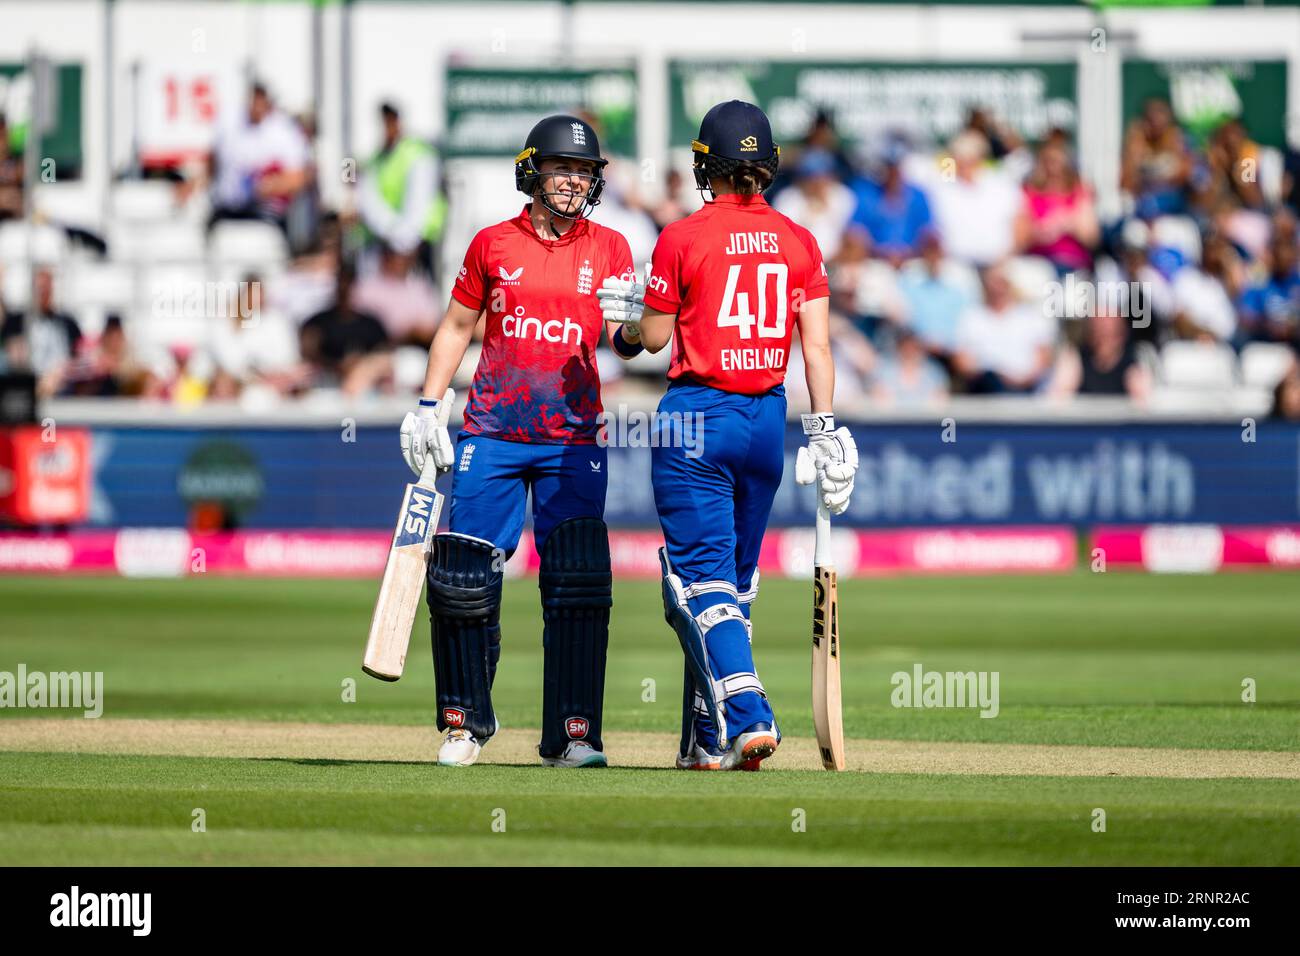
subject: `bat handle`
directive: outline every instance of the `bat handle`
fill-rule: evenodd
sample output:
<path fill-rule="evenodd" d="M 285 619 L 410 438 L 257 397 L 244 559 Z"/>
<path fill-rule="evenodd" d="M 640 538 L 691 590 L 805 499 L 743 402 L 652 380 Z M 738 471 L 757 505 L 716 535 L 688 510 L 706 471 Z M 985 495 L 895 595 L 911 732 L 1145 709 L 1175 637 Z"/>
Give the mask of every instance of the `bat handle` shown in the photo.
<path fill-rule="evenodd" d="M 426 450 L 425 460 L 417 484 L 431 488 L 435 487 L 438 471 L 433 459 L 433 455 Z M 439 426 L 444 427 L 448 424 L 454 400 L 454 391 L 448 387 L 435 413 L 435 420 Z"/>
<path fill-rule="evenodd" d="M 820 498 L 820 491 L 817 490 L 818 498 L 816 520 L 814 559 L 815 566 L 824 569 L 831 569 L 833 565 L 831 550 L 831 533 L 830 514 L 825 504 Z"/>
<path fill-rule="evenodd" d="M 426 450 L 424 463 L 417 483 L 424 486 L 430 487 L 434 487 L 438 473 L 438 469 L 431 452 Z"/>

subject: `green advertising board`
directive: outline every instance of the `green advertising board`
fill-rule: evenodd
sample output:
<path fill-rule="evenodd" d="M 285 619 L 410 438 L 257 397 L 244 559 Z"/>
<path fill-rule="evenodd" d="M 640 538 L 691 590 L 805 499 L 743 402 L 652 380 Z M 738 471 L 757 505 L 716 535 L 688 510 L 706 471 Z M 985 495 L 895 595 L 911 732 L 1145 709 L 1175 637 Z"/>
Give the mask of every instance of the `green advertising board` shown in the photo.
<path fill-rule="evenodd" d="M 63 64 L 58 67 L 57 125 L 42 140 L 40 157 L 54 159 L 57 177 L 62 178 L 75 178 L 80 175 L 82 164 L 82 66 L 78 64 Z M 11 148 L 20 151 L 24 148 L 31 107 L 31 84 L 25 63 L 0 62 L 0 112 L 5 114 L 10 128 Z"/>
<path fill-rule="evenodd" d="M 1076 65 L 1071 62 L 1043 63 L 981 62 L 820 62 L 809 61 L 713 62 L 674 60 L 669 65 L 670 125 L 673 145 L 689 145 L 706 110 L 717 102 L 735 98 L 757 103 L 768 112 L 778 142 L 792 143 L 804 136 L 819 108 L 829 112 L 841 137 L 850 142 L 872 142 L 888 131 L 902 131 L 918 142 L 942 142 L 961 128 L 971 107 L 982 107 L 1030 139 L 1037 139 L 1056 125 L 1072 131 L 1077 125 Z"/>
<path fill-rule="evenodd" d="M 1201 143 L 1220 123 L 1229 118 L 1241 118 L 1252 139 L 1264 145 L 1283 147 L 1286 141 L 1287 99 L 1287 64 L 1285 60 L 1242 60 L 1216 59 L 1167 61 L 1127 60 L 1122 67 L 1124 124 L 1140 114 L 1144 102 L 1151 97 L 1163 98 L 1170 103 L 1179 122 Z"/>
<path fill-rule="evenodd" d="M 534 68 L 481 68 L 457 66 L 447 68 L 445 85 L 446 131 L 443 145 L 446 154 L 454 156 L 512 156 L 517 153 L 533 124 L 547 114 L 581 111 L 594 119 L 604 153 L 631 157 L 636 156 L 637 90 L 636 73 L 633 68 L 579 69 Z"/>

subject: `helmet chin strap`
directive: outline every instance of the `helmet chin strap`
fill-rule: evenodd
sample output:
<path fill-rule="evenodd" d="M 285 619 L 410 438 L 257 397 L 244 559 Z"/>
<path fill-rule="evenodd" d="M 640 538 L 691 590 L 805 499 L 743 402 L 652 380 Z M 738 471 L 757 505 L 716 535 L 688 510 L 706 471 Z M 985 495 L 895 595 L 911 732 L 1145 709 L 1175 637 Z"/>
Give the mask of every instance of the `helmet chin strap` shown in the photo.
<path fill-rule="evenodd" d="M 550 214 L 546 221 L 546 225 L 550 230 L 554 238 L 559 239 L 562 234 L 556 229 L 554 219 L 559 218 L 575 222 L 582 218 L 589 208 L 585 197 L 569 193 L 547 193 L 539 182 L 535 196 L 545 210 Z M 552 195 L 558 195 L 573 196 L 582 200 L 582 205 L 577 213 L 564 213 L 558 210 L 551 202 L 548 196 Z"/>

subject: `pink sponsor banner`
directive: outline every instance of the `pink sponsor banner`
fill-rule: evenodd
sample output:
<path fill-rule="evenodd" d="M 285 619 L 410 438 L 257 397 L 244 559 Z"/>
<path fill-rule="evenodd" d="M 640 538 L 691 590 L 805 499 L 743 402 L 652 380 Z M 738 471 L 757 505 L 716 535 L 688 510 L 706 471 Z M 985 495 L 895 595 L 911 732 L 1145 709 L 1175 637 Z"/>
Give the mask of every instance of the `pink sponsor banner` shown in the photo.
<path fill-rule="evenodd" d="M 85 531 L 62 535 L 0 534 L 0 573 L 114 573 L 134 577 L 175 577 L 205 573 L 219 575 L 376 578 L 382 574 L 391 539 L 386 531 L 246 531 L 198 535 L 179 528 L 132 528 L 115 531 Z M 867 531 L 835 528 L 831 548 L 840 574 L 845 577 L 917 573 L 1065 572 L 1075 564 L 1075 538 L 1070 528 L 914 529 Z M 766 534 L 760 553 L 760 570 L 763 575 L 802 578 L 812 575 L 813 534 L 812 529 L 775 529 Z M 614 575 L 625 579 L 656 579 L 661 574 L 657 552 L 663 541 L 659 531 L 612 531 L 609 537 Z M 507 575 L 535 574 L 540 562 L 530 533 L 525 532 Z"/>
<path fill-rule="evenodd" d="M 1067 572 L 1077 565 L 1077 538 L 1071 527 L 1040 527 L 953 528 L 945 529 L 908 529 L 860 533 L 858 574 L 924 573 L 945 574 L 1027 573 Z"/>
<path fill-rule="evenodd" d="M 1157 572 L 1207 573 L 1226 568 L 1274 567 L 1283 568 L 1300 568 L 1300 525 L 1256 526 L 1229 526 L 1186 524 L 1096 528 L 1091 535 L 1091 549 L 1102 556 L 1108 565 L 1138 567 Z"/>
<path fill-rule="evenodd" d="M 0 573 L 113 573 L 135 577 L 172 577 L 204 573 L 223 575 L 323 577 L 370 577 L 382 574 L 391 541 L 390 533 L 369 531 L 269 532 L 252 531 L 197 535 L 177 528 L 135 529 L 77 532 L 62 535 L 0 534 Z"/>
<path fill-rule="evenodd" d="M 0 573 L 53 574 L 73 572 L 96 573 L 115 573 L 114 547 L 117 536 L 116 531 L 104 531 L 54 535 L 46 535 L 23 532 L 0 533 Z"/>

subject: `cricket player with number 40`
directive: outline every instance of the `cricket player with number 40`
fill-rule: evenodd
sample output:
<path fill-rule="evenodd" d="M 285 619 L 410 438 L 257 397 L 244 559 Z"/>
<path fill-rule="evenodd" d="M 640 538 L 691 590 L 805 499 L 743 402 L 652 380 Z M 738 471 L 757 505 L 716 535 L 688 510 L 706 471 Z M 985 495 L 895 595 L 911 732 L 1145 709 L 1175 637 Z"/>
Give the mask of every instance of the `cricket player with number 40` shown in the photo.
<path fill-rule="evenodd" d="M 753 660 L 751 606 L 758 592 L 760 546 L 783 470 L 786 400 L 783 385 L 794 326 L 798 325 L 812 409 L 801 418 L 808 445 L 797 456 L 796 481 L 817 486 L 820 500 L 836 515 L 848 506 L 859 458 L 849 429 L 835 426 L 833 412 L 834 369 L 829 342 L 828 280 L 820 249 L 809 231 L 772 209 L 762 197 L 777 171 L 779 155 L 766 115 L 752 104 L 732 100 L 715 106 L 704 117 L 694 149 L 696 186 L 713 198 L 700 210 L 664 229 L 645 280 L 607 278 L 599 292 L 605 320 L 622 325 L 622 340 L 655 353 L 672 341 L 668 391 L 661 401 L 652 455 L 652 480 L 665 546 L 660 552 L 666 617 L 678 636 L 686 657 L 679 769 L 754 769 L 777 748 L 782 736 Z M 703 445 L 689 450 L 670 433 L 673 421 L 703 413 Z"/>
<path fill-rule="evenodd" d="M 500 608 L 504 559 L 517 547 L 531 490 L 543 615 L 544 676 L 540 754 L 546 766 L 605 767 L 601 728 L 611 591 L 609 543 L 603 517 L 607 483 L 605 448 L 597 443 L 601 399 L 595 354 L 603 323 L 595 290 L 602 278 L 635 277 L 625 237 L 586 219 L 602 193 L 604 165 L 595 131 L 581 119 L 564 115 L 545 118 L 534 127 L 515 163 L 515 186 L 530 199 L 518 216 L 479 231 L 469 246 L 444 319 L 431 345 L 423 398 L 401 425 L 401 446 L 408 465 L 419 475 L 429 454 L 440 471 L 453 470 L 449 532 L 434 536 L 427 572 L 438 708 L 437 727 L 446 733 L 437 761 L 448 766 L 471 766 L 498 726 L 490 697 L 501 649 Z M 483 315 L 485 327 L 482 349 L 455 449 L 437 409 Z M 622 328 L 611 323 L 606 329 L 619 353 Z"/>

